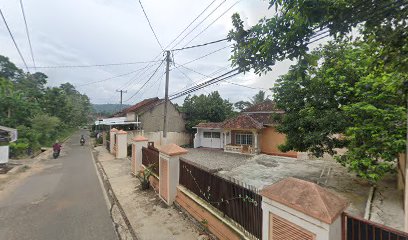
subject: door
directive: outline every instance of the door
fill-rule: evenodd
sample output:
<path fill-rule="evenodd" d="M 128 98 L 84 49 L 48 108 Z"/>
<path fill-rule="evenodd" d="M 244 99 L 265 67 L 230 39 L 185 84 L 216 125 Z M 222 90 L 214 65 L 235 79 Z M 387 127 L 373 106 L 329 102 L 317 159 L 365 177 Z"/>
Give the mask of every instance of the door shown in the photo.
<path fill-rule="evenodd" d="M 221 133 L 219 132 L 218 132 L 207 131 L 203 132 L 203 137 L 201 143 L 202 147 L 211 148 L 222 148 L 221 143 Z"/>

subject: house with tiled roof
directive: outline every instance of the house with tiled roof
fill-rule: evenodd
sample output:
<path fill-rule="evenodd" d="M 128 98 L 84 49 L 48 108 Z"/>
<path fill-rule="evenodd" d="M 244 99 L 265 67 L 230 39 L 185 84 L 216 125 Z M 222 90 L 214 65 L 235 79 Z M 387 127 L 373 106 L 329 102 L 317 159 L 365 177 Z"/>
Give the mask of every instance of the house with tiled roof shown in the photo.
<path fill-rule="evenodd" d="M 131 131 L 129 137 L 136 135 L 142 135 L 146 137 L 151 141 L 155 142 L 156 145 L 161 145 L 163 138 L 164 112 L 164 99 L 160 99 L 156 97 L 153 98 L 145 99 L 115 114 L 114 117 L 125 117 L 127 122 L 137 122 L 137 128 L 135 131 Z M 167 116 L 168 116 L 167 131 L 168 136 L 167 139 L 168 143 L 174 143 L 180 145 L 190 144 L 190 135 L 185 130 L 185 120 L 183 114 L 179 112 L 174 104 L 168 101 Z"/>
<path fill-rule="evenodd" d="M 226 120 L 220 123 L 201 123 L 196 126 L 197 132 L 194 141 L 194 147 L 216 148 L 223 149 L 227 152 L 234 152 L 250 154 L 254 154 L 263 153 L 267 154 L 291 157 L 297 157 L 297 152 L 282 152 L 277 148 L 281 144 L 285 142 L 285 135 L 276 131 L 276 124 L 273 118 L 273 114 L 284 114 L 282 110 L 277 109 L 273 101 L 268 101 L 250 107 L 241 112 L 238 116 Z"/>

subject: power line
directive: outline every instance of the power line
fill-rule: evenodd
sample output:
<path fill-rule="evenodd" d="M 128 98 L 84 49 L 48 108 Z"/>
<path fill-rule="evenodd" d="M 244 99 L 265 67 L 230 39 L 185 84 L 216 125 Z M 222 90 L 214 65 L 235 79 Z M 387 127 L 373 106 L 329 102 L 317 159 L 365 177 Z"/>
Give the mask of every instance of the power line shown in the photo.
<path fill-rule="evenodd" d="M 181 48 L 177 49 L 173 49 L 172 51 L 177 51 L 189 49 L 193 48 L 200 47 L 212 44 L 217 43 L 228 40 L 228 38 L 224 38 L 224 39 L 217 40 L 215 41 L 209 42 L 202 44 L 186 47 Z"/>
<path fill-rule="evenodd" d="M 23 17 L 24 20 L 26 33 L 30 49 L 31 56 L 33 63 L 33 65 L 36 72 L 36 65 L 34 57 L 32 45 L 28 28 L 28 26 L 24 9 L 23 2 L 24 1 L 20 0 L 20 5 Z"/>
<path fill-rule="evenodd" d="M 129 75 L 133 73 L 137 72 L 146 68 L 147 67 L 145 67 L 135 70 L 133 70 L 133 71 L 118 75 L 114 76 L 104 79 L 96 81 L 94 81 L 86 83 L 79 85 L 74 86 L 76 87 L 80 87 L 89 85 L 102 82 L 117 78 Z"/>
<path fill-rule="evenodd" d="M 222 50 L 232 46 L 232 44 L 227 46 L 226 46 L 218 49 L 202 56 L 187 62 L 182 64 L 180 64 L 180 66 L 184 66 L 191 63 L 206 57 L 210 55 L 214 54 Z"/>
<path fill-rule="evenodd" d="M 190 26 L 203 14 L 204 14 L 204 12 L 217 0 L 213 0 L 197 17 L 192 21 L 190 23 L 181 33 L 166 46 L 166 48 L 168 47 L 176 41 Z M 177 44 L 174 46 L 175 47 Z"/>
<path fill-rule="evenodd" d="M 10 29 L 8 25 L 4 15 L 3 14 L 2 10 L 0 8 L 0 13 L 7 29 L 16 49 L 17 49 L 19 55 L 22 60 L 24 65 L 25 65 L 27 72 L 29 72 L 29 70 L 27 66 L 26 62 L 18 46 Z"/>
<path fill-rule="evenodd" d="M 126 100 L 124 101 L 127 102 L 139 93 L 142 88 L 143 90 L 143 88 L 153 77 L 162 65 L 164 61 L 164 59 L 158 67 L 157 67 L 153 73 L 149 78 L 138 90 L 138 91 L 129 98 Z"/>
<path fill-rule="evenodd" d="M 220 15 L 204 29 L 200 32 L 187 43 L 186 42 L 185 46 L 192 42 L 194 40 L 200 35 L 203 33 L 217 21 L 223 16 L 231 9 L 241 1 L 237 1 L 232 5 L 225 11 Z"/>
<path fill-rule="evenodd" d="M 171 97 L 170 95 L 170 100 L 172 100 L 183 96 L 199 90 L 203 88 L 219 82 L 230 78 L 239 74 L 240 74 L 239 70 L 238 72 L 231 75 L 228 75 L 239 69 L 237 68 L 236 68 L 232 70 L 219 76 L 202 83 L 199 84 L 181 92 L 174 94 Z"/>
<path fill-rule="evenodd" d="M 99 64 L 81 65 L 66 65 L 48 66 L 38 66 L 35 68 L 43 69 L 49 69 L 68 68 L 90 68 L 95 67 L 114 66 L 133 65 L 137 64 L 150 63 L 161 62 L 159 61 L 140 61 L 136 62 L 129 62 L 117 63 Z M 34 68 L 35 67 L 28 67 L 30 68 Z"/>
<path fill-rule="evenodd" d="M 164 49 L 161 44 L 154 30 L 148 17 L 146 11 L 145 11 L 143 6 L 141 0 L 139 0 L 140 5 L 147 20 L 151 30 L 152 30 L 152 31 L 157 42 L 162 50 L 164 51 Z"/>
<path fill-rule="evenodd" d="M 221 3 L 202 20 L 192 29 L 181 39 L 172 47 L 174 47 L 181 43 L 186 37 L 190 34 L 199 26 L 215 12 L 219 7 L 227 1 L 225 0 L 223 0 Z"/>

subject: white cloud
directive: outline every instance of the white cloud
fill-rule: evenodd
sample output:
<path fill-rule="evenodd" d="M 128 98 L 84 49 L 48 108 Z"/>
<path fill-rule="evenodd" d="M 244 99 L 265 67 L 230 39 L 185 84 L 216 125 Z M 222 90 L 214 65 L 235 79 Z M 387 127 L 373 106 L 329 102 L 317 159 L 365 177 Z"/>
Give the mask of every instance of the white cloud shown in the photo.
<path fill-rule="evenodd" d="M 24 1 L 37 66 L 96 64 L 152 60 L 161 51 L 149 27 L 137 0 L 38 0 L 34 1 Z M 212 0 L 143 0 L 143 4 L 158 37 L 164 47 L 171 42 Z M 264 0 L 253 0 L 249 1 L 241 1 L 192 42 L 187 45 L 192 45 L 225 38 L 231 28 L 231 14 L 239 11 L 247 27 L 255 24 L 261 17 L 273 15 L 273 10 L 267 10 L 268 2 Z M 88 68 L 40 69 L 49 76 L 49 85 L 54 86 L 68 81 L 75 85 L 101 80 L 143 67 L 146 64 Z M 147 79 L 154 69 L 152 68 L 142 76 L 134 74 L 77 88 L 82 92 L 86 93 L 94 103 L 118 102 L 120 95 L 114 91 L 130 81 L 128 92 L 124 96 L 125 100 L 134 94 Z M 18 1 L 10 0 L 2 0 L 0 6 L 4 13 L 28 64 L 32 65 Z M 290 62 L 285 62 L 276 65 L 271 73 L 261 77 L 249 73 L 229 80 L 252 87 L 270 88 L 278 76 L 286 72 Z M 229 48 L 194 62 L 185 66 L 200 72 L 207 74 L 227 65 L 230 54 Z M 223 97 L 235 102 L 253 96 L 258 91 L 225 83 L 221 83 L 196 92 L 198 94 L 218 90 Z M 205 47 L 188 50 L 175 54 L 175 61 L 179 64 L 185 63 L 231 43 L 223 42 Z M 143 98 L 164 95 L 164 80 L 159 81 L 158 77 L 164 71 L 163 67 L 145 88 L 128 103 L 132 103 Z M 3 24 L 0 22 L 0 54 L 7 56 L 19 66 L 23 66 Z M 177 47 L 182 47 L 194 36 L 203 30 L 227 9 L 234 4 L 235 0 L 227 0 L 218 9 Z M 176 91 L 192 83 L 182 74 L 176 70 L 170 74 L 170 92 Z M 185 69 L 179 68 L 195 82 L 204 77 Z M 210 9 L 199 19 L 197 23 L 223 1 L 216 0 Z"/>

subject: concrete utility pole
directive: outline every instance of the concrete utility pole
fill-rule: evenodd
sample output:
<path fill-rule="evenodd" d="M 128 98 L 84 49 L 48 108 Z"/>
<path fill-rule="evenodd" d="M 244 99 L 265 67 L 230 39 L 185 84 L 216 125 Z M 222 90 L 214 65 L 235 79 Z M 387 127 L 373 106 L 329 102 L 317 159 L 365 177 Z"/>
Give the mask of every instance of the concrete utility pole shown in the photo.
<path fill-rule="evenodd" d="M 120 92 L 120 110 L 122 110 L 122 103 L 123 105 L 122 98 L 123 100 L 122 96 L 123 98 L 123 93 L 127 93 L 127 91 L 121 90 L 116 90 L 116 92 Z"/>
<path fill-rule="evenodd" d="M 171 60 L 170 56 L 170 52 L 168 49 L 166 52 L 166 74 L 165 93 L 165 100 L 164 111 L 164 115 L 163 134 L 163 138 L 166 138 L 167 136 L 167 113 L 168 97 L 169 79 L 169 68 Z"/>

